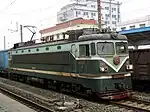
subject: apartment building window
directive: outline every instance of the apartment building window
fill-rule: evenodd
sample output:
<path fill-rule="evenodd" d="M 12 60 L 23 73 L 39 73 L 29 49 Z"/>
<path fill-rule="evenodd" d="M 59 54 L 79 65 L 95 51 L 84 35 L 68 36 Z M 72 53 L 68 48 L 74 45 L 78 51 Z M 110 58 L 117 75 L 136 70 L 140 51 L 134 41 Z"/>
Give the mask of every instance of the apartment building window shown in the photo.
<path fill-rule="evenodd" d="M 106 26 L 107 24 L 111 24 L 110 23 L 109 21 L 105 21 Z"/>
<path fill-rule="evenodd" d="M 53 41 L 54 40 L 54 36 L 52 36 L 54 35 L 50 36 L 50 41 Z"/>
<path fill-rule="evenodd" d="M 95 5 L 91 5 L 92 8 L 95 8 Z"/>
<path fill-rule="evenodd" d="M 107 18 L 111 16 L 109 14 L 105 14 L 106 19 Z"/>
<path fill-rule="evenodd" d="M 83 14 L 88 16 L 88 12 L 83 12 L 85 13 Z"/>
<path fill-rule="evenodd" d="M 80 11 L 76 11 L 76 14 L 80 15 L 82 13 Z"/>
<path fill-rule="evenodd" d="M 78 11 L 76 11 L 76 17 L 78 15 Z"/>
<path fill-rule="evenodd" d="M 112 24 L 116 24 L 116 21 L 112 21 Z"/>
<path fill-rule="evenodd" d="M 116 15 L 112 15 L 112 18 L 116 18 Z"/>
<path fill-rule="evenodd" d="M 121 29 L 122 31 L 127 29 L 125 28 L 127 27 L 122 27 Z"/>
<path fill-rule="evenodd" d="M 77 16 L 82 14 L 81 13 L 80 11 L 76 11 L 76 17 L 79 17 Z"/>
<path fill-rule="evenodd" d="M 120 15 L 118 13 L 118 23 L 120 20 Z"/>
<path fill-rule="evenodd" d="M 114 31 L 116 31 L 116 28 L 111 29 Z"/>
<path fill-rule="evenodd" d="M 140 27 L 141 28 L 145 27 L 145 24 L 141 24 L 139 25 Z"/>
<path fill-rule="evenodd" d="M 91 13 L 91 17 L 95 17 L 97 15 L 95 13 Z"/>
<path fill-rule="evenodd" d="M 133 25 L 129 27 L 131 28 L 129 29 L 135 29 L 135 25 Z"/>
<path fill-rule="evenodd" d="M 96 13 L 93 13 L 93 16 L 96 16 Z"/>
<path fill-rule="evenodd" d="M 109 10 L 109 7 L 105 7 L 105 10 Z"/>
<path fill-rule="evenodd" d="M 57 39 L 59 39 L 59 34 L 55 35 L 57 36 Z"/>
<path fill-rule="evenodd" d="M 120 13 L 120 8 L 118 6 L 118 13 Z"/>
<path fill-rule="evenodd" d="M 116 11 L 116 8 L 112 8 L 112 11 Z"/>

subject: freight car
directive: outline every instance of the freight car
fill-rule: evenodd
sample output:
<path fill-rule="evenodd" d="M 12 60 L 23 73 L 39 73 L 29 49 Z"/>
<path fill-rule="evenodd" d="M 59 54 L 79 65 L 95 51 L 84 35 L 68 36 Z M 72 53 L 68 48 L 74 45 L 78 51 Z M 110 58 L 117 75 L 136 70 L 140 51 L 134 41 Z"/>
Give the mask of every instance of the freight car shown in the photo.
<path fill-rule="evenodd" d="M 8 68 L 8 51 L 10 50 L 3 50 L 1 51 L 0 52 L 0 70 L 2 71 Z"/>
<path fill-rule="evenodd" d="M 28 81 L 38 81 L 42 83 L 46 86 L 51 86 L 61 90 L 68 90 L 73 92 L 96 95 L 103 99 L 119 99 L 128 97 L 132 95 L 132 91 L 131 76 L 130 71 L 132 67 L 129 63 L 128 43 L 126 36 L 121 35 L 114 33 L 100 33 L 96 30 L 82 29 L 83 30 L 68 31 L 64 33 L 64 39 L 60 41 L 51 41 L 44 43 L 37 44 L 33 41 L 25 43 L 19 43 L 14 45 L 14 48 L 8 51 L 9 56 L 8 57 L 9 62 L 9 66 L 7 70 L 9 73 L 9 75 L 17 77 L 19 80 Z M 65 38 L 65 35 L 69 35 L 68 39 Z"/>
<path fill-rule="evenodd" d="M 132 80 L 133 88 L 136 90 L 149 91 L 150 89 L 149 87 L 150 83 L 150 57 L 149 59 L 150 53 L 150 49 L 146 48 L 147 49 L 142 49 L 132 50 L 128 53 L 130 53 L 130 63 L 132 63 L 134 67 L 133 70 L 132 76 Z"/>

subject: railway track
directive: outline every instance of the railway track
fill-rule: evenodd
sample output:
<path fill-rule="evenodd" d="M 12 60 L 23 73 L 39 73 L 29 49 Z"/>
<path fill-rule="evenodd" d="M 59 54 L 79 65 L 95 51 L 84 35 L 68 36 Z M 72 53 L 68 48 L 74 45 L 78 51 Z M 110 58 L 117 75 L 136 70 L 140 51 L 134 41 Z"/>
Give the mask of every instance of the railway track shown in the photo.
<path fill-rule="evenodd" d="M 26 105 L 31 108 L 37 111 L 38 112 L 54 112 L 52 110 L 41 104 L 39 104 L 33 101 L 23 97 L 8 90 L 1 87 L 0 88 L 0 92 L 15 100 L 22 103 L 22 104 Z"/>
<path fill-rule="evenodd" d="M 133 99 L 127 99 L 119 101 L 112 101 L 106 102 L 108 101 L 104 102 L 106 101 L 103 102 L 102 100 L 102 102 L 96 101 L 97 104 L 99 102 L 99 103 L 109 105 L 109 104 L 114 105 L 118 107 L 127 109 L 128 110 L 132 110 L 138 112 L 150 112 L 150 102 L 136 99 L 131 98 Z M 13 90 L 14 89 L 10 90 L 12 89 L 9 90 L 8 88 L 6 89 L 5 90 L 5 86 L 1 86 L 3 87 L 0 86 L 0 93 L 1 92 L 10 97 L 11 97 L 16 100 L 39 112 L 52 112 L 55 110 L 52 110 L 46 106 L 44 106 L 39 103 L 33 101 L 29 99 L 25 99 L 27 98 L 20 96 L 22 95 L 17 95 L 20 93 L 16 93 L 12 92 Z M 59 106 L 59 102 L 58 104 L 55 103 L 56 106 L 60 107 L 62 106 Z M 20 91 L 18 88 L 17 91 Z M 11 88 L 12 84 L 9 88 Z M 7 85 L 6 85 L 7 87 L 9 86 Z M 51 102 L 53 102 L 52 100 Z M 30 97 L 30 94 L 29 95 Z"/>
<path fill-rule="evenodd" d="M 5 82 L 0 82 L 0 92 L 4 94 L 13 99 L 17 100 L 17 101 L 22 103 L 35 110 L 38 112 L 47 112 L 64 111 L 70 111 L 68 112 L 72 111 L 72 112 L 77 110 L 81 110 L 82 108 L 82 107 L 79 103 L 78 99 L 75 100 L 77 101 L 66 101 L 64 97 L 64 95 L 60 94 L 59 93 L 59 97 L 51 98 L 44 97 L 40 95 L 39 95 L 36 93 L 27 91 L 22 88 L 23 89 L 14 86 L 12 83 L 12 85 L 4 83 Z"/>
<path fill-rule="evenodd" d="M 111 104 L 124 108 L 138 112 L 150 112 L 150 102 L 136 99 L 132 98 L 128 99 L 119 101 L 110 101 Z"/>

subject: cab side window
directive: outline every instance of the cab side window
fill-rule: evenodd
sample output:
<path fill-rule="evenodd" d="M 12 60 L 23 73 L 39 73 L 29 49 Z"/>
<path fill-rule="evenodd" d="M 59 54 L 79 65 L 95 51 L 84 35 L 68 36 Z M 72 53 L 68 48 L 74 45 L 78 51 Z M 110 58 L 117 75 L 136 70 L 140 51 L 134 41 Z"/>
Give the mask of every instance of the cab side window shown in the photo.
<path fill-rule="evenodd" d="M 91 47 L 91 55 L 96 55 L 95 43 L 91 43 L 90 45 Z"/>
<path fill-rule="evenodd" d="M 87 44 L 83 45 L 79 45 L 79 56 L 82 57 L 86 57 L 90 55 L 89 50 L 89 45 Z"/>

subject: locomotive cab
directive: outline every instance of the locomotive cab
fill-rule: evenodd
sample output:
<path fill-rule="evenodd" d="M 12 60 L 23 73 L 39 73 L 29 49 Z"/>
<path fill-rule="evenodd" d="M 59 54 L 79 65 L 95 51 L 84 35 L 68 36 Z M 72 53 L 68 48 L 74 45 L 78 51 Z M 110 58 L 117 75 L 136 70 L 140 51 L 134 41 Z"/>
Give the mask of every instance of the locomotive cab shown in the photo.
<path fill-rule="evenodd" d="M 88 74 L 90 78 L 95 79 L 94 82 L 97 86 L 91 88 L 95 88 L 96 91 L 101 91 L 100 97 L 102 97 L 105 99 L 118 99 L 129 96 L 132 94 L 131 76 L 130 72 L 133 68 L 133 66 L 129 64 L 129 59 L 128 44 L 127 39 L 126 37 L 121 35 L 117 35 L 117 37 L 113 37 L 109 34 L 102 34 L 104 35 L 98 34 L 92 34 L 94 35 L 89 35 L 81 38 L 84 38 L 82 39 L 89 38 L 85 45 L 85 41 L 78 45 L 80 46 L 79 47 L 78 70 L 80 74 Z M 92 39 L 94 39 L 95 38 L 94 42 Z"/>

